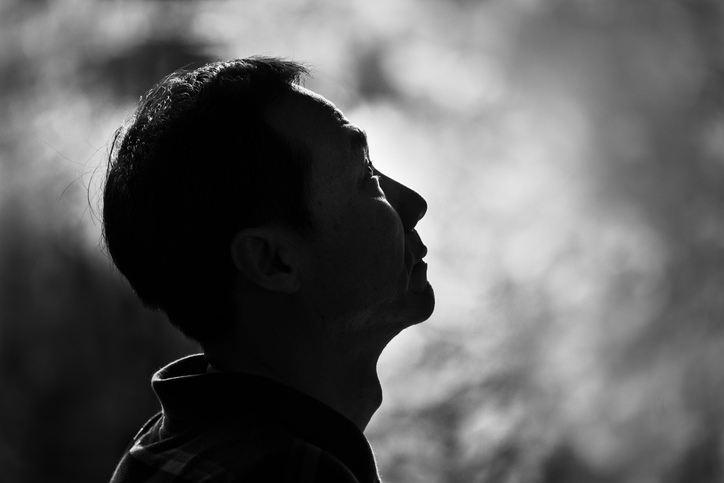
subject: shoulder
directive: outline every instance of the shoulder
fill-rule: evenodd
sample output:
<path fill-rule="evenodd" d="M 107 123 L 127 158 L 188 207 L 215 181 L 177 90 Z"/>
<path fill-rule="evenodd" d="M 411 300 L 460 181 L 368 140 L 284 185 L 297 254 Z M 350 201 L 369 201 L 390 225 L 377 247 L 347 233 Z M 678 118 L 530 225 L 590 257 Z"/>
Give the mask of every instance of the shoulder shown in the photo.
<path fill-rule="evenodd" d="M 202 481 L 206 483 L 250 482 L 327 483 L 360 483 L 349 468 L 335 456 L 308 442 L 290 435 L 277 426 L 256 427 L 256 431 L 231 425 L 224 427 L 209 428 L 205 431 L 183 431 L 170 434 L 164 432 L 163 418 L 157 415 L 145 425 L 121 460 L 110 483 L 147 482 L 189 483 Z"/>
<path fill-rule="evenodd" d="M 297 440 L 292 444 L 287 457 L 287 472 L 285 480 L 290 483 L 330 483 L 334 482 L 345 483 L 359 483 L 359 481 L 350 470 L 338 458 L 314 445 L 301 440 Z"/>
<path fill-rule="evenodd" d="M 233 481 L 267 482 L 271 481 L 289 483 L 361 483 L 344 463 L 331 453 L 304 440 L 279 434 L 268 434 L 251 444 L 232 445 L 217 454 L 215 460 L 223 466 L 233 477 Z"/>

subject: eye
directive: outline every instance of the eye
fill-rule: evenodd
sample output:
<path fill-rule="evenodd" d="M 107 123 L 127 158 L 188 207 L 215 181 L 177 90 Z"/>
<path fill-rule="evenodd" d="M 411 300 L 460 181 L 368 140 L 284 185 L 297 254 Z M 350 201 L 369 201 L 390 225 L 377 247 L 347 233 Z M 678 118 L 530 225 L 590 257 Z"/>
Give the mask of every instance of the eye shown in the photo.
<path fill-rule="evenodd" d="M 366 165 L 367 163 L 367 169 L 370 176 L 370 177 L 374 177 L 375 175 L 375 169 L 373 165 L 371 160 L 367 159 Z"/>

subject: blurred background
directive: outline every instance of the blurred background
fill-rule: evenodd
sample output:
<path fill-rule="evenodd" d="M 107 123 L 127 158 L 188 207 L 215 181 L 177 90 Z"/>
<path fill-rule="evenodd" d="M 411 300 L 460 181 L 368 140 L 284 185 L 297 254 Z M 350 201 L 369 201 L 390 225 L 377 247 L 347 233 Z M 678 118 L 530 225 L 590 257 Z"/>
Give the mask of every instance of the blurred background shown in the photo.
<path fill-rule="evenodd" d="M 0 482 L 106 482 L 134 432 L 158 408 L 148 380 L 165 363 L 198 349 L 169 328 L 161 315 L 144 310 L 100 249 L 99 196 L 111 133 L 132 112 L 140 95 L 171 70 L 215 60 L 258 54 L 279 55 L 309 63 L 314 75 L 305 85 L 335 102 L 352 121 L 368 130 L 374 163 L 426 196 L 430 209 L 417 228 L 429 249 L 429 278 L 437 291 L 437 309 L 430 321 L 402 332 L 379 361 L 386 401 L 367 430 L 385 482 L 700 483 L 724 481 L 724 7 L 720 0 L 569 0 L 129 1 L 1 0 L 0 5 Z"/>

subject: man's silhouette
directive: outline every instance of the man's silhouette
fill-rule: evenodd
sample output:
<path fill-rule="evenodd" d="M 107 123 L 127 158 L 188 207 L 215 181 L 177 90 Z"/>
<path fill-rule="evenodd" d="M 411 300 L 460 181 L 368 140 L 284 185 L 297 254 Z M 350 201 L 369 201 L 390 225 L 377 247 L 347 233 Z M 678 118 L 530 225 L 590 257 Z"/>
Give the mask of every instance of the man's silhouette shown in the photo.
<path fill-rule="evenodd" d="M 383 399 L 375 365 L 386 344 L 404 328 L 427 319 L 434 309 L 434 295 L 426 276 L 425 248 L 414 227 L 426 211 L 426 203 L 417 193 L 380 173 L 370 162 L 366 135 L 326 99 L 298 85 L 306 70 L 296 63 L 272 58 L 256 57 L 207 65 L 194 71 L 173 73 L 148 92 L 130 120 L 118 131 L 113 144 L 104 194 L 104 235 L 112 259 L 146 305 L 163 310 L 178 329 L 201 344 L 204 353 L 181 359 L 160 370 L 151 381 L 163 409 L 140 430 L 113 475 L 113 482 L 303 482 L 378 482 L 374 457 L 362 432 Z"/>

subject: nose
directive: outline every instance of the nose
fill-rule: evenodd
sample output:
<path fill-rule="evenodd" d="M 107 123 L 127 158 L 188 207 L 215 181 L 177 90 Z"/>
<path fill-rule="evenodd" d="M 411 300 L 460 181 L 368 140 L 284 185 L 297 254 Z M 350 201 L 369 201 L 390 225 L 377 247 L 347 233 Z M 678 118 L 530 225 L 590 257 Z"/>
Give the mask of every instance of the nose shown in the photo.
<path fill-rule="evenodd" d="M 388 201 L 398 213 L 402 221 L 405 232 L 412 232 L 418 222 L 425 214 L 427 210 L 427 203 L 423 197 L 413 190 L 398 182 L 393 179 L 381 174 L 380 184 Z"/>

